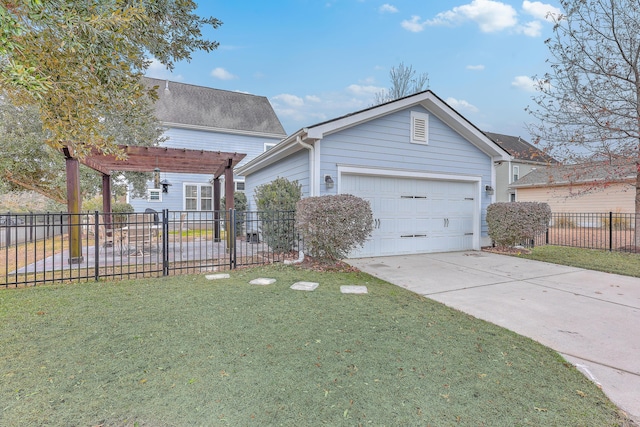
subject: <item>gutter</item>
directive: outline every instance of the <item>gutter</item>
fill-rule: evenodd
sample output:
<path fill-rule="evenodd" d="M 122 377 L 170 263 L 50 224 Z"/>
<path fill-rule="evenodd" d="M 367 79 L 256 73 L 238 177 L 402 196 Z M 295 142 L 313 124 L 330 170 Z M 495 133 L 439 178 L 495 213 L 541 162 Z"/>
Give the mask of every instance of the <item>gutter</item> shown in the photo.
<path fill-rule="evenodd" d="M 317 196 L 316 191 L 316 187 L 315 183 L 317 175 L 315 169 L 315 153 L 314 146 L 303 141 L 302 137 L 299 134 L 296 138 L 296 142 L 309 151 L 309 196 L 313 197 Z M 308 135 L 308 130 L 305 128 L 303 131 L 305 135 Z"/>

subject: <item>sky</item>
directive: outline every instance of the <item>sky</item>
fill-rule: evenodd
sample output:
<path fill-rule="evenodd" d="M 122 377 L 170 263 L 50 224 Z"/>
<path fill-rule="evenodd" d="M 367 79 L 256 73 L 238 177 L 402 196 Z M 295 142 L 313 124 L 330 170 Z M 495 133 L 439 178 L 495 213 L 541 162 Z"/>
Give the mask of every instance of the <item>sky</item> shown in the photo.
<path fill-rule="evenodd" d="M 269 99 L 287 133 L 372 106 L 376 94 L 390 86 L 389 71 L 401 63 L 429 76 L 428 88 L 481 130 L 523 137 L 531 141 L 525 124 L 536 121 L 524 108 L 534 105 L 534 78 L 550 70 L 547 61 L 550 55 L 544 40 L 552 36 L 553 25 L 548 13 L 560 14 L 559 3 L 521 0 L 245 0 L 204 0 L 198 2 L 197 14 L 218 18 L 224 24 L 217 29 L 205 28 L 204 37 L 221 43 L 217 49 L 209 53 L 193 52 L 191 61 L 177 63 L 172 73 L 154 60 L 146 75 L 174 81 L 263 96 Z"/>

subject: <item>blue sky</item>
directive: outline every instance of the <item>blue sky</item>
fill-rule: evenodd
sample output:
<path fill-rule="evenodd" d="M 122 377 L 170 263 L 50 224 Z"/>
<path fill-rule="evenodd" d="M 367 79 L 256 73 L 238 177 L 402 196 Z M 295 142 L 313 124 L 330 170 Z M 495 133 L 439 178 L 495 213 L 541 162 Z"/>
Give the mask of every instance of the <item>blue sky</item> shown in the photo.
<path fill-rule="evenodd" d="M 219 49 L 209 53 L 195 52 L 191 62 L 179 62 L 172 74 L 154 61 L 147 75 L 192 84 L 266 96 L 274 107 L 287 133 L 371 106 L 376 93 L 390 85 L 389 70 L 401 62 L 429 75 L 429 88 L 482 130 L 519 136 L 531 140 L 524 124 L 535 120 L 523 110 L 533 103 L 533 76 L 542 76 L 549 69 L 545 61 L 550 56 L 544 41 L 552 35 L 552 25 L 546 14 L 560 12 L 557 1 L 544 2 L 523 0 L 329 0 L 225 1 L 199 1 L 199 15 L 216 17 L 224 23 L 218 30 L 206 30 L 205 36 L 220 43 Z"/>

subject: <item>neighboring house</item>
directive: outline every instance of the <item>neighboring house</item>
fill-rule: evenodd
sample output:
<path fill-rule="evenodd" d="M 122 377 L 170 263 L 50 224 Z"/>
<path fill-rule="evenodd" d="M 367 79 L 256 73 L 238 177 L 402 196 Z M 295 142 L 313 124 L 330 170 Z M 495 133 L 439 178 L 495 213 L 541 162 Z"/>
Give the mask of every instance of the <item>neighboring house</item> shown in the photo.
<path fill-rule="evenodd" d="M 635 187 L 636 172 L 634 165 L 622 166 L 614 166 L 601 162 L 576 165 L 558 165 L 537 169 L 522 177 L 510 187 L 516 192 L 517 201 L 544 202 L 550 205 L 552 212 L 591 213 L 611 212 L 628 213 L 634 213 Z"/>
<path fill-rule="evenodd" d="M 484 189 L 495 186 L 494 162 L 510 160 L 509 154 L 432 92 L 426 91 L 301 129 L 268 151 L 235 170 L 245 178 L 250 208 L 255 210 L 254 189 L 279 177 L 296 180 L 302 185 L 303 197 L 347 193 L 356 195 L 370 201 L 374 217 L 374 232 L 363 248 L 352 253 L 351 257 L 377 256 L 476 249 L 489 243 L 485 219 L 486 209 L 494 198 Z"/>
<path fill-rule="evenodd" d="M 266 97 L 216 89 L 157 79 L 143 78 L 147 86 L 158 86 L 158 100 L 155 105 L 156 115 L 165 129 L 163 147 L 242 153 L 247 155 L 243 161 L 245 163 L 277 144 L 286 134 L 270 103 Z M 139 212 L 149 208 L 159 211 L 160 209 L 205 211 L 213 209 L 213 186 L 210 181 L 214 172 L 210 175 L 165 173 L 160 170 L 158 180 L 172 185 L 165 187 L 167 191 L 163 193 L 163 186 L 151 180 L 146 198 L 128 198 L 128 202 Z M 244 181 L 240 178 L 234 178 L 236 190 L 244 191 Z M 225 191 L 223 182 L 220 190 Z"/>
<path fill-rule="evenodd" d="M 558 163 L 557 161 L 520 137 L 506 135 L 489 132 L 484 133 L 509 153 L 513 158 L 508 161 L 499 161 L 496 165 L 496 185 L 495 189 L 496 197 L 496 202 L 508 202 L 517 200 L 515 191 L 509 186 L 518 181 L 521 177 L 538 168 Z"/>

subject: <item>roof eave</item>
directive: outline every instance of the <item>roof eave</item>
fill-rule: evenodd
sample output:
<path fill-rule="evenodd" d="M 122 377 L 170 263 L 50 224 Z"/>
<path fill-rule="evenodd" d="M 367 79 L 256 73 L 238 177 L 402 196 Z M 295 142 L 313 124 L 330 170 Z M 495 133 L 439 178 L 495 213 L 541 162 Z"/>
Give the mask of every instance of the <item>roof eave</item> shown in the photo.
<path fill-rule="evenodd" d="M 288 156 L 305 148 L 297 143 L 297 138 L 306 135 L 305 129 L 302 129 L 279 142 L 276 146 L 254 158 L 249 162 L 235 169 L 235 173 L 242 176 L 247 176 Z"/>

